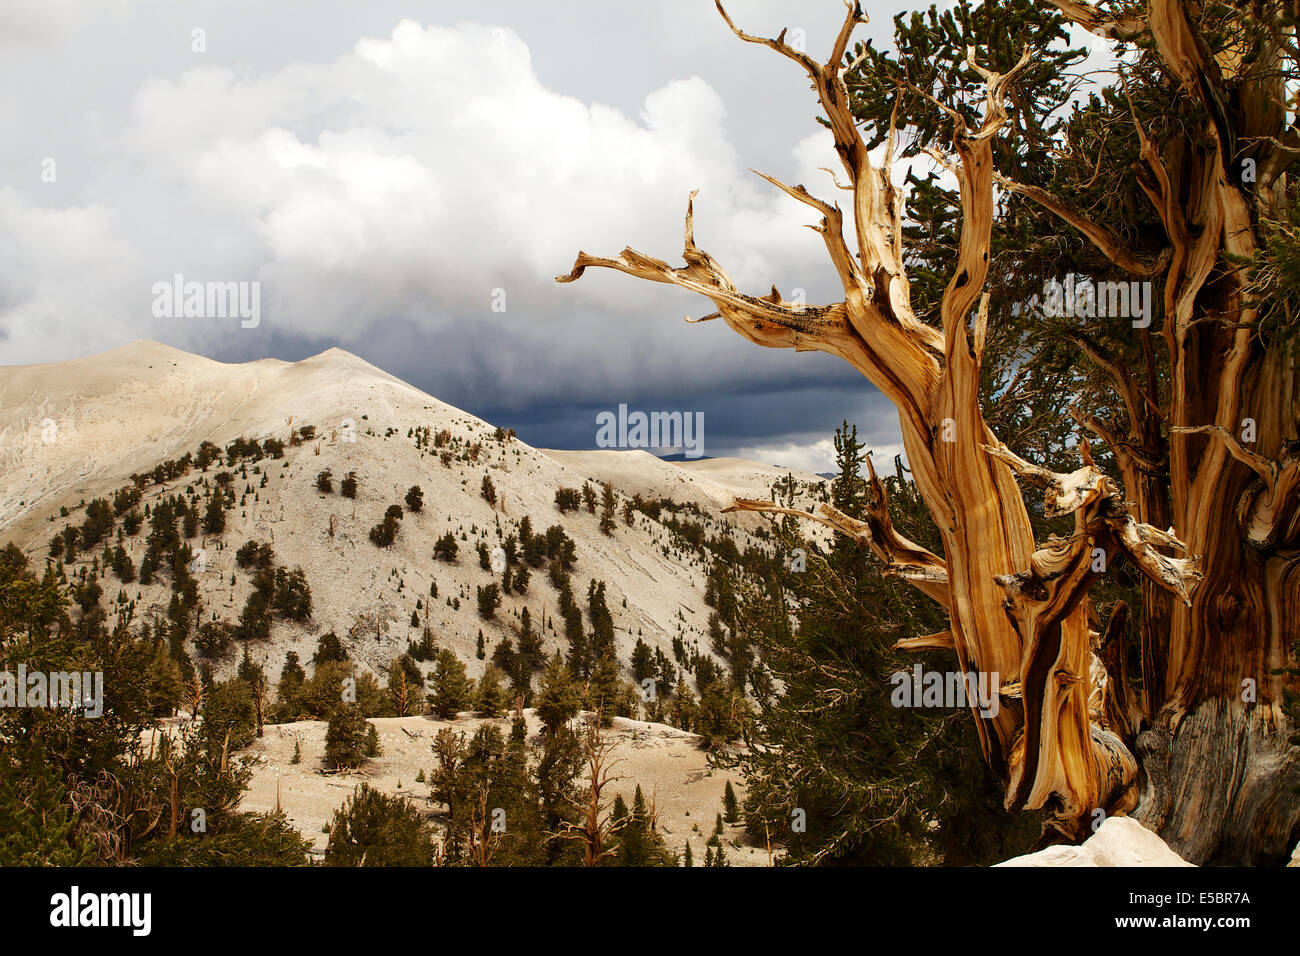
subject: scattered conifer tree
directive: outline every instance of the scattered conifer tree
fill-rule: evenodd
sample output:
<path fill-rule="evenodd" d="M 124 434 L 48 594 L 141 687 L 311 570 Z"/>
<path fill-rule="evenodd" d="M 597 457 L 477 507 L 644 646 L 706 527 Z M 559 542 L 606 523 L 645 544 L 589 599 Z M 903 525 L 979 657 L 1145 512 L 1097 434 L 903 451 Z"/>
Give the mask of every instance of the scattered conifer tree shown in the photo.
<path fill-rule="evenodd" d="M 723 803 L 724 805 L 724 813 L 723 818 L 727 824 L 735 824 L 739 822 L 739 804 L 732 783 L 728 780 L 725 787 Z"/>
<path fill-rule="evenodd" d="M 335 814 L 329 828 L 329 840 L 323 861 L 328 866 L 430 866 L 435 861 L 436 845 L 432 828 L 420 812 L 403 797 L 388 795 L 362 784 Z"/>
<path fill-rule="evenodd" d="M 372 728 L 355 703 L 342 703 L 335 708 L 328 721 L 325 746 L 325 761 L 331 767 L 337 769 L 352 769 L 360 767 L 366 755 L 368 733 Z"/>

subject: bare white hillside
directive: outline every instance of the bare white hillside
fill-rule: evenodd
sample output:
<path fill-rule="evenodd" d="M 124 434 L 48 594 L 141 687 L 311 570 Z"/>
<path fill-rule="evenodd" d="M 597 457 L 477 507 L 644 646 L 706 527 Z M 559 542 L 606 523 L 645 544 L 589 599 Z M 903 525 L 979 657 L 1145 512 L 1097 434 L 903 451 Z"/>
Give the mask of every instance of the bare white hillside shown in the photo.
<path fill-rule="evenodd" d="M 626 663 L 638 635 L 669 654 L 675 634 L 701 645 L 709 610 L 703 603 L 704 567 L 661 524 L 639 513 L 630 528 L 621 517 L 622 498 L 635 492 L 699 503 L 710 536 L 733 528 L 738 546 L 756 543 L 742 524 L 718 513 L 734 494 L 768 498 L 771 483 L 788 472 L 752 463 L 674 465 L 643 452 L 541 452 L 522 442 L 494 440 L 494 426 L 442 402 L 337 348 L 297 363 L 264 360 L 235 366 L 218 363 L 151 342 L 138 342 L 100 355 L 54 364 L 0 369 L 0 543 L 14 539 L 39 567 L 55 531 L 83 520 L 84 502 L 130 484 L 130 476 L 197 449 L 201 442 L 274 437 L 286 442 L 284 457 L 233 468 L 241 504 L 229 513 L 224 534 L 190 540 L 205 556 L 200 595 L 207 611 L 234 622 L 249 594 L 249 575 L 235 566 L 234 551 L 251 537 L 272 543 L 279 564 L 304 568 L 312 591 L 313 617 L 307 626 L 277 621 L 270 640 L 249 648 L 274 678 L 290 648 L 309 658 L 319 635 L 332 629 L 349 645 L 351 656 L 380 674 L 419 632 L 410 622 L 418 599 L 439 643 L 456 651 L 477 674 L 476 639 L 481 628 L 489 654 L 495 642 L 518 629 L 518 614 L 526 605 L 535 623 L 554 614 L 557 594 L 544 573 L 534 574 L 525 595 L 507 594 L 494 620 L 480 620 L 474 589 L 500 577 L 478 565 L 477 542 L 495 548 L 529 515 L 536 533 L 560 523 L 577 545 L 574 592 L 581 603 L 589 579 L 605 580 L 621 659 Z M 553 502 L 558 487 L 579 487 L 587 478 L 610 479 L 621 494 L 618 526 L 609 537 L 599 530 L 599 515 L 582 510 L 561 515 Z M 122 585 L 110 572 L 102 578 L 106 605 L 122 595 L 137 602 L 137 616 L 164 613 L 169 596 L 166 582 Z M 367 533 L 413 484 L 424 489 L 424 513 L 406 515 L 394 545 L 379 549 Z M 441 462 L 436 451 L 418 447 L 410 431 L 424 426 L 483 446 L 477 461 Z M 144 505 L 195 488 L 224 465 L 145 487 Z M 461 548 L 455 564 L 433 560 L 433 542 L 450 530 Z M 356 501 L 339 496 L 336 483 L 351 470 L 360 478 Z M 318 439 L 288 447 L 292 428 L 314 425 Z M 315 476 L 326 467 L 334 473 L 336 493 L 318 493 Z M 499 497 L 493 506 L 479 494 L 484 473 L 490 475 Z M 125 540 L 137 566 L 144 552 L 144 533 Z M 546 650 L 562 649 L 549 628 Z M 379 634 L 359 621 L 382 620 Z M 430 585 L 436 581 L 439 597 L 429 602 Z"/>

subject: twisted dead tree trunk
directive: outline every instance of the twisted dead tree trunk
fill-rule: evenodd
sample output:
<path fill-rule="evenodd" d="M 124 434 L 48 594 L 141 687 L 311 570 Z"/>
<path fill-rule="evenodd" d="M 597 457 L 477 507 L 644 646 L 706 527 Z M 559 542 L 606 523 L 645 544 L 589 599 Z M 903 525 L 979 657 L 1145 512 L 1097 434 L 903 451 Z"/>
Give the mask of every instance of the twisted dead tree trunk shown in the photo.
<path fill-rule="evenodd" d="M 912 311 L 903 245 L 904 199 L 890 181 L 897 131 L 890 127 L 881 165 L 873 165 L 850 108 L 845 57 L 852 32 L 867 19 L 853 3 L 824 65 L 784 41 L 747 35 L 717 8 L 738 38 L 767 46 L 801 66 L 813 82 L 853 195 L 853 246 L 845 238 L 842 211 L 798 187 L 763 178 L 822 216 L 818 230 L 844 289 L 844 300 L 821 308 L 740 292 L 721 266 L 694 243 L 693 193 L 686 212 L 684 268 L 626 249 L 614 259 L 579 253 L 567 283 L 593 265 L 688 289 L 713 301 L 718 319 L 758 346 L 833 353 L 854 366 L 897 406 L 908 464 L 943 539 L 942 557 L 919 547 L 893 530 L 883 487 L 873 474 L 868 520 L 860 523 L 825 505 L 814 518 L 869 544 L 888 567 L 947 609 L 949 631 L 906 642 L 913 648 L 952 647 L 962 670 L 999 673 L 1004 704 L 995 716 L 975 715 L 984 758 L 1005 780 L 1007 809 L 1046 808 L 1052 837 L 1074 841 L 1087 837 L 1096 811 L 1135 814 L 1193 862 L 1273 861 L 1286 856 L 1300 820 L 1298 749 L 1287 745 L 1279 669 L 1300 626 L 1300 469 L 1295 422 L 1300 404 L 1295 363 L 1261 349 L 1251 333 L 1258 309 L 1247 297 L 1248 269 L 1223 265 L 1252 255 L 1257 211 L 1230 172 L 1247 134 L 1261 173 L 1257 202 L 1279 201 L 1281 172 L 1297 144 L 1282 137 L 1286 111 L 1267 92 L 1229 95 L 1187 6 L 1177 0 L 1128 5 L 1116 18 L 1086 4 L 1056 0 L 1064 15 L 1102 35 L 1149 33 L 1168 67 L 1206 104 L 1205 143 L 1161 152 L 1143 137 L 1142 183 L 1169 236 L 1169 249 L 1151 261 L 1053 196 L 1000 178 L 993 167 L 992 142 L 1007 121 L 1004 98 L 1031 54 L 1003 75 L 966 61 L 984 80 L 983 116 L 975 127 L 921 89 L 954 122 L 953 157 L 934 155 L 959 181 L 962 219 L 956 267 L 941 300 L 939 329 L 922 322 Z M 1084 440 L 1079 470 L 1059 475 L 1025 461 L 1001 443 L 984 422 L 978 390 L 988 319 L 986 284 L 997 187 L 1021 193 L 1078 230 L 1122 270 L 1163 282 L 1163 343 L 1143 332 L 1150 367 L 1157 347 L 1167 350 L 1172 380 L 1162 408 L 1152 375 L 1144 385 L 1100 346 L 1083 341 L 1086 358 L 1109 371 L 1129 416 L 1125 435 L 1083 414 L 1077 420 L 1113 450 L 1124 488 L 1095 465 Z M 1144 574 L 1142 684 L 1131 686 L 1118 645 L 1127 609 L 1120 606 L 1102 635 L 1089 628 L 1090 590 L 1105 566 L 1096 556 L 1125 556 Z M 1019 481 L 1041 490 L 1048 515 L 1073 515 L 1074 534 L 1036 545 Z M 1258 430 L 1253 452 L 1234 437 L 1248 417 Z M 769 502 L 741 500 L 732 510 L 782 511 Z"/>

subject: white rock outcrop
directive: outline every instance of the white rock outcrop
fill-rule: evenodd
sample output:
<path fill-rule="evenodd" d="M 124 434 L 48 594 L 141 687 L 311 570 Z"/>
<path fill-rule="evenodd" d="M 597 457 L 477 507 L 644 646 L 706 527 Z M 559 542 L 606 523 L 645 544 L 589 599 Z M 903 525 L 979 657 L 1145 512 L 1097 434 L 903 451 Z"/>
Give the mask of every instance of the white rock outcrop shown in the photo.
<path fill-rule="evenodd" d="M 1108 817 L 1093 835 L 1079 846 L 1053 846 L 1038 852 L 1010 859 L 996 865 L 1007 867 L 1187 867 L 1195 865 L 1184 861 L 1156 835 L 1130 817 Z"/>

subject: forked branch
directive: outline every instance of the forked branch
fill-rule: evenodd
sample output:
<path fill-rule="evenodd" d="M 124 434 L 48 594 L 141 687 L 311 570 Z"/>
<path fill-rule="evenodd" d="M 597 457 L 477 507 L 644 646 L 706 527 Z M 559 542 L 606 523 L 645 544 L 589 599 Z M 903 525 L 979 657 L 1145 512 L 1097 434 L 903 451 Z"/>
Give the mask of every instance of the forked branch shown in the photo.
<path fill-rule="evenodd" d="M 1052 577 L 1068 554 L 1070 562 L 1100 546 L 1105 554 L 1117 550 L 1126 554 L 1152 582 L 1177 595 L 1183 603 L 1190 606 L 1190 593 L 1203 576 L 1196 558 L 1174 559 L 1161 554 L 1156 548 L 1171 548 L 1186 552 L 1186 545 L 1174 535 L 1135 520 L 1124 506 L 1121 492 L 1101 470 L 1090 463 L 1070 474 L 1057 473 L 1026 461 L 1004 447 L 984 446 L 990 455 L 1005 462 L 1018 474 L 1033 485 L 1043 489 L 1045 514 L 1049 517 L 1075 514 L 1076 528 L 1067 549 L 1055 546 L 1035 552 L 1030 573 L 1037 579 Z M 1024 581 L 1017 584 L 1023 591 Z"/>
<path fill-rule="evenodd" d="M 869 475 L 869 496 L 864 505 L 865 520 L 858 520 L 829 504 L 821 504 L 814 513 L 777 505 L 769 501 L 750 499 L 736 499 L 722 512 L 727 513 L 739 511 L 789 515 L 823 524 L 869 547 L 886 566 L 886 573 L 906 580 L 947 609 L 950 601 L 947 565 L 943 559 L 899 533 L 894 527 L 889 511 L 887 487 L 879 480 L 869 455 L 866 459 Z"/>

